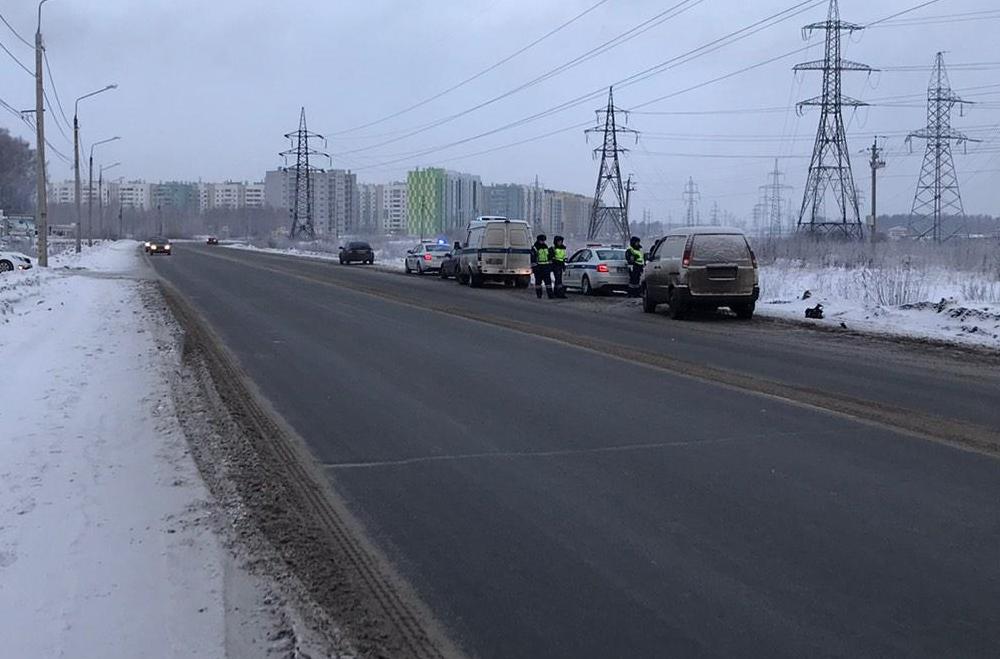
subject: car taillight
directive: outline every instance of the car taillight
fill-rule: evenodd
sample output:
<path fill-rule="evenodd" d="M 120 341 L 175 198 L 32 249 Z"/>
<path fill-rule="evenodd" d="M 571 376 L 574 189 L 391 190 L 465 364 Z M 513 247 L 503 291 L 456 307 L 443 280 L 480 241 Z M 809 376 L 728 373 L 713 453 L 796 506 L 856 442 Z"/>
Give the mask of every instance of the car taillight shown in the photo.
<path fill-rule="evenodd" d="M 756 256 L 752 249 L 751 248 L 750 253 L 750 254 L 752 265 L 755 269 L 758 267 Z"/>
<path fill-rule="evenodd" d="M 598 264 L 596 270 L 600 273 L 607 273 L 609 272 L 609 268 L 606 264 L 600 263 L 602 264 Z"/>
<path fill-rule="evenodd" d="M 432 255 L 428 253 L 429 254 L 424 254 L 423 258 L 424 258 L 425 261 L 431 261 L 432 259 Z"/>
<path fill-rule="evenodd" d="M 682 267 L 687 268 L 690 266 L 691 260 L 691 245 L 690 240 L 686 245 L 683 253 L 682 260 Z"/>

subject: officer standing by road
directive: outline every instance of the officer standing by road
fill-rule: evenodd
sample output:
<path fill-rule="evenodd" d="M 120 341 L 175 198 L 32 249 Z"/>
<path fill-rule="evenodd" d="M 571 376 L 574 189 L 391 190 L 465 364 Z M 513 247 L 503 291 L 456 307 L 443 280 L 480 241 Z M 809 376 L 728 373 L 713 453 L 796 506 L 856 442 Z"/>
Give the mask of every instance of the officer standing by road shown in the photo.
<path fill-rule="evenodd" d="M 642 274 L 644 270 L 645 258 L 639 237 L 633 236 L 626 251 L 626 262 L 629 267 L 629 284 L 628 293 L 629 297 L 639 297 Z"/>
<path fill-rule="evenodd" d="M 552 269 L 554 280 L 554 285 L 555 297 L 566 299 L 565 289 L 563 282 L 563 276 L 565 268 L 566 256 L 567 252 L 563 237 L 556 235 L 553 240 L 553 245 L 550 249 L 552 264 Z"/>
<path fill-rule="evenodd" d="M 551 273 L 551 263 L 552 261 L 550 247 L 546 244 L 547 238 L 545 234 L 539 234 L 531 250 L 531 260 L 533 275 L 534 273 L 536 294 L 539 300 L 542 298 L 542 291 L 543 283 L 549 300 L 553 298 L 550 279 Z"/>

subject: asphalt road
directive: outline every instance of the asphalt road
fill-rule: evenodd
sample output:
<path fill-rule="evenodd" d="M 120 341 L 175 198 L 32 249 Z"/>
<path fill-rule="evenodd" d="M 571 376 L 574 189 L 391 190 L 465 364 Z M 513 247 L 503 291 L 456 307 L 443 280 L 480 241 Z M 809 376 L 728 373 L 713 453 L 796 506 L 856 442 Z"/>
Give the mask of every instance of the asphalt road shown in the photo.
<path fill-rule="evenodd" d="M 984 366 L 961 354 L 720 317 L 680 323 L 613 301 L 537 301 L 527 292 L 499 289 L 473 290 L 448 283 L 323 262 L 177 243 L 174 256 L 152 258 L 156 270 L 192 301 L 228 345 L 274 406 L 307 442 L 335 486 L 375 540 L 469 654 L 484 657 L 863 656 L 999 656 L 1000 641 L 1000 460 L 947 442 L 993 442 L 1000 431 L 1000 377 L 995 362 Z"/>

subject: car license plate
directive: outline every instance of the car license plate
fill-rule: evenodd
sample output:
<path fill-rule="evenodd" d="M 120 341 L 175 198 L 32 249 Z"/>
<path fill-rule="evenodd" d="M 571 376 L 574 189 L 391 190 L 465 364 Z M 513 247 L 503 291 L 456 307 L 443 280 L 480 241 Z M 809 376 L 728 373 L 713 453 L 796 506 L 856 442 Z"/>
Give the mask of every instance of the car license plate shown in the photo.
<path fill-rule="evenodd" d="M 710 280 L 735 280 L 737 277 L 737 267 L 707 267 L 707 273 Z"/>
<path fill-rule="evenodd" d="M 626 267 L 616 267 L 616 272 L 621 273 L 626 273 L 628 272 L 628 268 Z"/>

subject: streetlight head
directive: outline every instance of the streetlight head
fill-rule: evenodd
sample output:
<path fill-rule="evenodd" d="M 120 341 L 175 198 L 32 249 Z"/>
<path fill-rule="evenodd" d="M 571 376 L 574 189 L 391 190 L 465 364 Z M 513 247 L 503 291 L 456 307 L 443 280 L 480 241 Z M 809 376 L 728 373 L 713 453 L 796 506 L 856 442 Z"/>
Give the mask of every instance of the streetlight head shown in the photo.
<path fill-rule="evenodd" d="M 118 84 L 116 83 L 111 84 L 107 85 L 105 89 L 109 90 L 118 88 Z"/>

